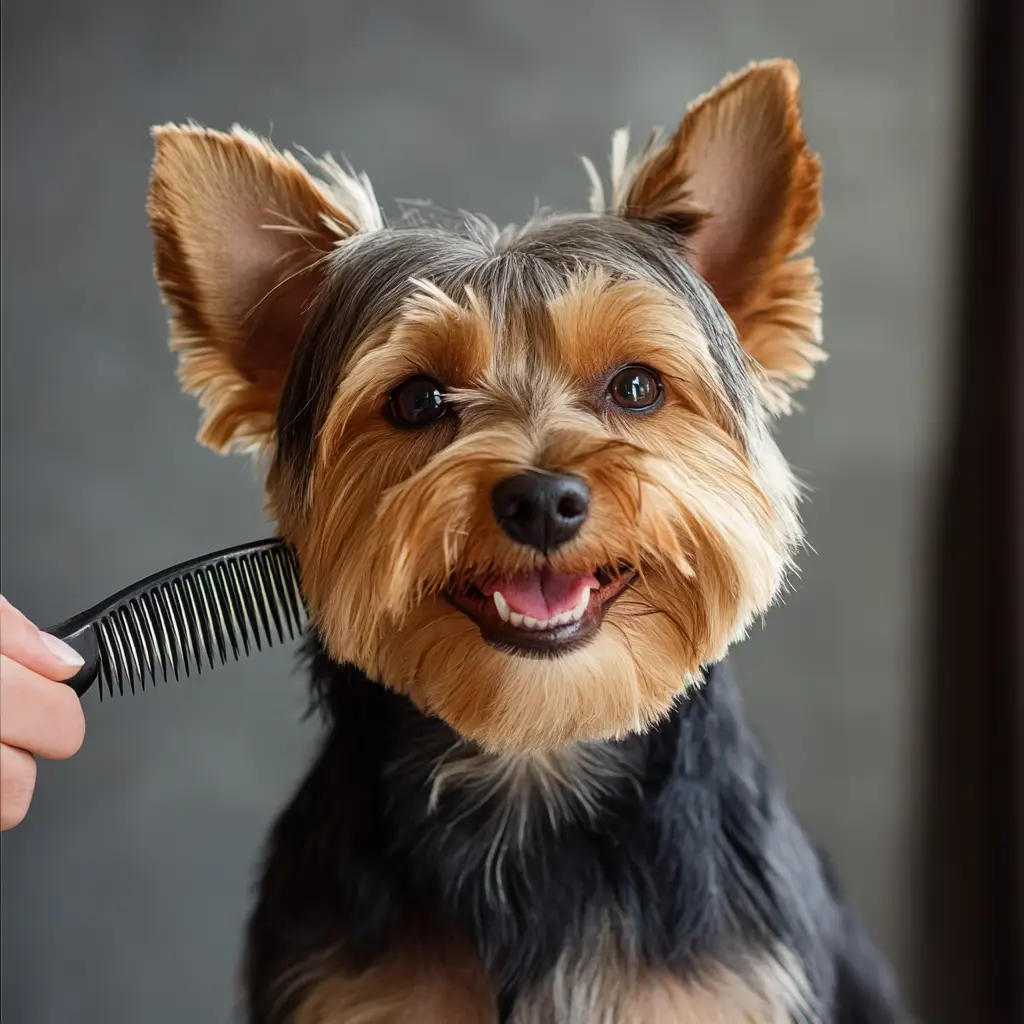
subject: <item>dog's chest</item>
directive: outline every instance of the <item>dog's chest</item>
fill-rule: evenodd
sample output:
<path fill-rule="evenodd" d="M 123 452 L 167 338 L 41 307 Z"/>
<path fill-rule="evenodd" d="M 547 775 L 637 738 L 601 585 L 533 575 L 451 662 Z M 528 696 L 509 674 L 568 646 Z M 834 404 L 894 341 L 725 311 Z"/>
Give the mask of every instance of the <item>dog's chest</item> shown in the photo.
<path fill-rule="evenodd" d="M 583 744 L 542 754 L 487 754 L 457 742 L 440 751 L 398 761 L 390 772 L 393 832 L 398 843 L 413 842 L 406 849 L 426 890 L 436 892 L 444 909 L 460 908 L 490 936 L 504 936 L 515 945 L 517 922 L 529 918 L 532 935 L 572 930 L 584 905 L 593 910 L 608 882 L 596 854 L 609 838 L 612 818 L 626 806 L 637 817 L 643 813 L 642 760 L 635 746 L 628 744 Z"/>
<path fill-rule="evenodd" d="M 684 979 L 666 964 L 652 964 L 649 934 L 671 929 L 659 913 L 673 914 L 674 901 L 660 899 L 658 889 L 664 882 L 633 854 L 645 846 L 639 834 L 652 828 L 651 847 L 661 839 L 643 806 L 645 798 L 642 751 L 631 745 L 579 746 L 543 756 L 487 755 L 454 748 L 436 760 L 421 787 L 426 829 L 420 833 L 419 854 L 432 845 L 432 854 L 419 864 L 433 862 L 433 883 L 443 892 L 443 904 L 460 908 L 462 921 L 472 922 L 478 952 L 488 975 L 501 979 L 502 1024 L 771 1024 L 799 1020 L 807 986 L 798 968 L 771 954 L 749 956 L 733 971 L 697 949 Z M 628 831 L 636 846 L 629 848 L 615 834 L 623 829 L 622 809 L 636 809 Z"/>

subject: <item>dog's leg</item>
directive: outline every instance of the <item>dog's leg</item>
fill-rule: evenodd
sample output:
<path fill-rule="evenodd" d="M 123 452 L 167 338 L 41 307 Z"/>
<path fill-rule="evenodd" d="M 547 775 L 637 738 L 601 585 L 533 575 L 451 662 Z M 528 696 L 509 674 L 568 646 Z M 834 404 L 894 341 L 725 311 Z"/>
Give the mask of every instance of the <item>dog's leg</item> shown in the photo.
<path fill-rule="evenodd" d="M 510 1015 L 511 1024 L 785 1024 L 819 1022 L 801 965 L 781 950 L 772 955 L 753 956 L 735 968 L 710 961 L 687 978 L 681 978 L 664 969 L 648 970 L 622 954 L 621 941 L 604 922 L 579 945 L 566 949 L 551 973 L 517 999 Z"/>
<path fill-rule="evenodd" d="M 468 956 L 425 949 L 421 942 L 391 954 L 359 974 L 336 971 L 320 977 L 311 984 L 298 1007 L 289 1019 L 288 1024 L 498 1024 L 494 996 L 474 961 Z"/>
<path fill-rule="evenodd" d="M 248 982 L 248 1019 L 251 1024 L 498 1024 L 495 993 L 488 983 L 476 957 L 446 940 L 435 939 L 433 943 L 410 939 L 361 970 L 347 966 L 335 950 L 310 954 L 287 965 L 279 962 L 273 971 L 256 972 L 250 966 Z"/>

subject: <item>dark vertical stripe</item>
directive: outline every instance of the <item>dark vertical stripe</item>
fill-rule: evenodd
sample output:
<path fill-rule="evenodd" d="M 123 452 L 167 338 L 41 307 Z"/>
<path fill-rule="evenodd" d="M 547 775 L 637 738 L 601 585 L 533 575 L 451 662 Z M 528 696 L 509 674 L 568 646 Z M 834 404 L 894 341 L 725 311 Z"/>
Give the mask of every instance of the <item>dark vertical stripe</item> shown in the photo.
<path fill-rule="evenodd" d="M 922 943 L 925 954 L 922 1018 L 934 1024 L 1024 1021 L 1024 845 L 1024 790 L 1021 759 L 1024 742 L 1021 649 L 1021 533 L 1024 523 L 1020 487 L 1024 451 L 1020 446 L 1020 410 L 1024 402 L 1024 374 L 1021 303 L 1024 284 L 1021 133 L 1024 122 L 1021 69 L 1024 64 L 1024 4 L 1019 0 L 979 0 L 971 6 L 973 27 L 961 238 L 961 299 L 953 389 L 953 428 L 941 485 L 939 520 L 935 538 L 931 643 L 927 812 L 923 856 Z"/>

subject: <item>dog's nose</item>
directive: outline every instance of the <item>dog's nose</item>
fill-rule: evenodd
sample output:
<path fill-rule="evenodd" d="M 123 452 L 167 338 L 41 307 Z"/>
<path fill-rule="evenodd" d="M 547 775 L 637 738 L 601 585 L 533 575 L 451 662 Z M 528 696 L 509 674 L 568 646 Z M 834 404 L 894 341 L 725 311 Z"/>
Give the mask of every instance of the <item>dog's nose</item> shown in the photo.
<path fill-rule="evenodd" d="M 587 517 L 590 503 L 590 490 L 582 479 L 574 475 L 545 472 L 528 472 L 504 479 L 495 486 L 492 493 L 492 505 L 496 519 L 508 536 L 518 542 L 546 553 L 566 543 L 576 535 Z"/>

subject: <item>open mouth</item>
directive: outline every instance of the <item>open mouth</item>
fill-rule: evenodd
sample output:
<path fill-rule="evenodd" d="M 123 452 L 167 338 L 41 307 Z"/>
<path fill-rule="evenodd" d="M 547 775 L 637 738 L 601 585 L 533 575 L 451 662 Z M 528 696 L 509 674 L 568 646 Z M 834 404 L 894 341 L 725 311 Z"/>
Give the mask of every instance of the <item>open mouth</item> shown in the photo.
<path fill-rule="evenodd" d="M 532 654 L 556 654 L 581 645 L 599 630 L 606 609 L 625 590 L 636 574 L 630 565 L 621 565 L 613 568 L 599 568 L 590 573 L 572 574 L 554 572 L 547 567 L 501 579 L 491 579 L 447 595 L 450 602 L 478 625 L 485 640 L 501 647 Z"/>

